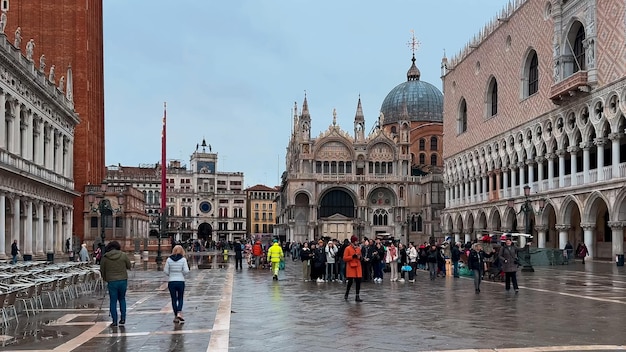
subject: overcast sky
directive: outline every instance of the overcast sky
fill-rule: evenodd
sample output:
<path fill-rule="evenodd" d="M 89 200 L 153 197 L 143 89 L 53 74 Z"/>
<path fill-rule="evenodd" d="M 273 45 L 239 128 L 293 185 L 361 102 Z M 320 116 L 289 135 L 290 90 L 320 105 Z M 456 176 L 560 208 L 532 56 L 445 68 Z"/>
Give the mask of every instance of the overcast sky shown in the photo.
<path fill-rule="evenodd" d="M 338 125 L 352 134 L 357 100 L 361 96 L 368 133 L 378 118 L 381 102 L 395 86 L 405 81 L 411 58 L 411 29 L 420 43 L 416 56 L 422 79 L 441 89 L 440 66 L 444 50 L 450 59 L 491 19 L 507 4 L 508 0 L 318 0 L 314 1 L 294 0 L 157 0 L 145 1 L 105 0 L 104 8 L 106 164 L 133 166 L 160 162 L 162 104 L 167 101 L 167 159 L 181 159 L 188 166 L 190 156 L 204 137 L 218 155 L 218 171 L 244 172 L 246 187 L 258 184 L 277 186 L 285 166 L 285 152 L 292 126 L 292 109 L 295 101 L 300 109 L 306 90 L 312 121 L 311 135 L 315 138 L 332 123 L 332 110 L 336 108 Z"/>

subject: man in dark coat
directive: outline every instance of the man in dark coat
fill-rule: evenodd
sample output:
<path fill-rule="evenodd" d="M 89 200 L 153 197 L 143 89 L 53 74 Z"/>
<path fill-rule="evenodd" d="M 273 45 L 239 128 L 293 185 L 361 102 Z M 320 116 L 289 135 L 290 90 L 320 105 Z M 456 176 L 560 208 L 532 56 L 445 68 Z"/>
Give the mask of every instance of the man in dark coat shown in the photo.
<path fill-rule="evenodd" d="M 17 256 L 20 251 L 17 244 L 17 240 L 14 240 L 14 241 L 11 247 L 12 263 L 13 264 L 15 264 L 17 261 Z"/>
<path fill-rule="evenodd" d="M 243 248 L 243 246 L 240 241 L 241 240 L 236 240 L 235 245 L 234 243 L 235 258 L 236 270 L 238 269 L 242 269 Z"/>
<path fill-rule="evenodd" d="M 451 259 L 453 267 L 453 277 L 458 278 L 460 277 L 459 272 L 459 263 L 461 255 L 461 251 L 460 249 L 461 243 L 457 242 L 452 246 L 451 251 Z"/>

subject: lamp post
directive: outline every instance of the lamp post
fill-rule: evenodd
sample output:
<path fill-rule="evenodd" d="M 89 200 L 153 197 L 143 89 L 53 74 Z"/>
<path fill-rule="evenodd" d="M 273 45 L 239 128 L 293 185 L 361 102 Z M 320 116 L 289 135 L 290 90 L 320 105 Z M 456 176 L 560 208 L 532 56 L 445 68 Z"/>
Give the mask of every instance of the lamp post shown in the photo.
<path fill-rule="evenodd" d="M 105 238 L 105 223 L 104 218 L 107 213 L 111 213 L 111 217 L 114 212 L 118 213 L 122 211 L 125 198 L 123 193 L 121 191 L 117 196 L 119 208 L 113 208 L 110 202 L 106 197 L 106 194 L 108 186 L 107 182 L 103 181 L 101 185 L 100 193 L 96 193 L 91 190 L 88 194 L 88 200 L 90 205 L 91 211 L 95 213 L 99 213 L 101 218 L 101 225 L 100 242 L 104 246 Z M 97 198 L 98 202 L 94 205 Z"/>
<path fill-rule="evenodd" d="M 157 255 L 156 257 L 157 271 L 161 271 L 162 269 L 162 262 L 163 262 L 161 246 L 161 239 L 164 232 L 166 232 L 167 227 L 166 220 L 166 216 L 165 212 L 160 213 L 159 222 L 159 227 L 158 238 Z"/>
<path fill-rule="evenodd" d="M 521 206 L 520 211 L 515 214 L 524 213 L 524 229 L 525 235 L 532 235 L 532 231 L 530 218 L 530 214 L 535 212 L 532 205 L 532 201 L 530 199 L 530 186 L 526 185 L 523 189 L 524 189 L 524 195 L 525 199 Z M 532 267 L 530 255 L 530 243 L 525 243 L 524 248 L 524 254 L 522 265 L 522 271 L 527 272 L 534 272 L 534 268 Z M 541 214 L 545 206 L 545 199 L 541 198 L 539 201 L 539 210 L 536 214 Z M 509 207 L 515 211 L 514 205 L 515 203 L 515 199 L 509 199 L 507 202 Z M 520 239 L 521 242 L 521 236 Z"/>

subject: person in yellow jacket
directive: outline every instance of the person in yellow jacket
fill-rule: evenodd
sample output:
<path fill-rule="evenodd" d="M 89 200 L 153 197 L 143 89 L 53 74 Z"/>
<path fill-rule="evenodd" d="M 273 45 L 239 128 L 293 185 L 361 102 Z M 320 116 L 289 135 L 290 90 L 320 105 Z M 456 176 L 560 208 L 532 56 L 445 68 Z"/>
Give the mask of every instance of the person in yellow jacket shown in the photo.
<path fill-rule="evenodd" d="M 271 264 L 271 268 L 273 275 L 273 280 L 278 280 L 279 265 L 282 260 L 284 260 L 284 254 L 282 248 L 279 243 L 277 239 L 273 239 L 273 244 L 268 250 L 267 255 L 267 259 Z"/>

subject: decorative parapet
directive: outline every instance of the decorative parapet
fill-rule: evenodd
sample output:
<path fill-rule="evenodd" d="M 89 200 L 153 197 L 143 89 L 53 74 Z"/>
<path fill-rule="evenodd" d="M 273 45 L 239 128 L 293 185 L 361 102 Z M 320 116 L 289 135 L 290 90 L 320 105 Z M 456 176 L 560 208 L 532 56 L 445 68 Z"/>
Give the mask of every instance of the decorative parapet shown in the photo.
<path fill-rule="evenodd" d="M 587 71 L 579 71 L 552 86 L 550 90 L 550 99 L 556 104 L 562 104 L 575 97 L 580 93 L 588 93 L 590 89 L 588 82 L 588 76 Z"/>
<path fill-rule="evenodd" d="M 506 23 L 513 14 L 516 11 L 529 0 L 510 0 L 506 6 L 476 34 L 473 37 L 460 51 L 460 52 L 448 60 L 447 69 L 451 70 L 461 62 L 483 43 L 482 42 L 498 29 L 502 23 Z"/>

